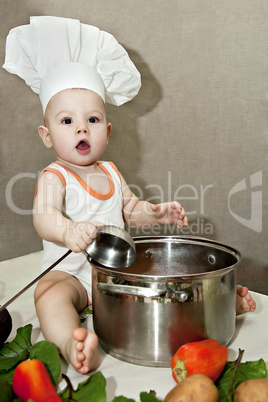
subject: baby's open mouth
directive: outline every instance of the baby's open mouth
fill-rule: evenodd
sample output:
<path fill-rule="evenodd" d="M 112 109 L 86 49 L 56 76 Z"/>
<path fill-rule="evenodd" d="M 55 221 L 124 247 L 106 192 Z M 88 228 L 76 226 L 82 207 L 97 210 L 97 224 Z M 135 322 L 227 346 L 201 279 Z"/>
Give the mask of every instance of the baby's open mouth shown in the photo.
<path fill-rule="evenodd" d="M 76 149 L 81 150 L 86 150 L 90 148 L 90 147 L 89 143 L 85 140 L 81 140 L 76 147 Z"/>

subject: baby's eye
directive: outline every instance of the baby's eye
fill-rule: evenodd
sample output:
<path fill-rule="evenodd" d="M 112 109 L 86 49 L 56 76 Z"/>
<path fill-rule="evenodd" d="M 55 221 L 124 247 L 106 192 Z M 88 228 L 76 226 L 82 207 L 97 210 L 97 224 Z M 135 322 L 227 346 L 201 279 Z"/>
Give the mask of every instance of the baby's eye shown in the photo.
<path fill-rule="evenodd" d="M 98 118 L 94 117 L 90 117 L 89 119 L 88 117 L 88 122 L 91 123 L 97 123 L 99 121 Z"/>
<path fill-rule="evenodd" d="M 64 124 L 69 124 L 73 123 L 73 120 L 70 118 L 65 118 L 61 120 L 61 123 Z"/>

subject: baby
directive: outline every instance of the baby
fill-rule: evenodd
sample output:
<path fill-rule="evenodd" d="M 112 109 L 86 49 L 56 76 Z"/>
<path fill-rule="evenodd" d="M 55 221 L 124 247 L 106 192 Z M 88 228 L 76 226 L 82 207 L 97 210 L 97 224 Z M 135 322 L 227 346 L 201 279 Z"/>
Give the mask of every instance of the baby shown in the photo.
<path fill-rule="evenodd" d="M 30 25 L 16 28 L 10 32 L 7 43 L 5 68 L 10 72 L 17 74 L 40 96 L 44 114 L 44 125 L 39 126 L 39 133 L 46 148 L 53 148 L 56 154 L 57 161 L 46 167 L 40 176 L 35 195 L 33 210 L 33 220 L 36 230 L 43 240 L 44 250 L 42 269 L 43 271 L 69 249 L 73 252 L 52 271 L 48 273 L 39 281 L 34 294 L 36 309 L 42 331 L 46 339 L 55 344 L 65 359 L 80 373 L 84 374 L 97 368 L 100 362 L 97 336 L 81 326 L 79 313 L 88 305 L 91 295 L 91 268 L 84 251 L 96 236 L 97 228 L 105 224 L 115 225 L 122 228 L 127 225 L 141 228 L 145 225 L 174 224 L 179 229 L 188 223 L 184 208 L 176 201 L 156 205 L 138 199 L 132 192 L 121 174 L 113 163 L 100 161 L 109 141 L 111 130 L 111 123 L 107 122 L 105 101 L 118 105 L 132 99 L 137 93 L 140 87 L 140 75 L 124 50 L 111 35 L 75 20 L 55 17 L 32 17 Z M 236 308 L 239 314 L 255 310 L 255 303 L 245 287 L 238 286 Z"/>
<path fill-rule="evenodd" d="M 134 226 L 161 224 L 176 224 L 178 228 L 188 224 L 183 207 L 177 202 L 154 205 L 147 202 L 138 200 L 114 165 L 98 162 L 108 143 L 111 126 L 107 121 L 104 102 L 98 94 L 90 90 L 76 89 L 66 89 L 53 96 L 46 109 L 45 116 L 46 126 L 39 126 L 39 133 L 46 147 L 53 147 L 56 153 L 58 162 L 45 169 L 40 178 L 34 203 L 34 225 L 38 233 L 48 244 L 48 249 L 45 242 L 45 254 L 59 255 L 52 248 L 53 241 L 63 254 L 62 247 L 58 244 L 63 244 L 75 253 L 83 251 L 96 235 L 96 228 L 105 223 L 115 223 L 122 227 L 124 223 Z M 86 307 L 90 293 L 90 285 L 88 264 L 83 253 L 73 255 L 72 268 L 52 271 L 40 280 L 35 292 L 36 309 L 44 336 L 58 347 L 62 355 L 81 373 L 85 373 L 96 368 L 99 363 L 97 335 L 80 327 L 78 312 Z M 118 192 L 116 200 L 116 208 L 108 209 L 101 219 L 96 211 L 93 215 L 101 220 L 85 220 L 73 221 L 62 214 L 63 205 L 68 197 L 65 181 L 59 173 L 64 174 L 64 169 L 85 187 L 93 191 L 91 209 L 96 210 L 95 206 L 99 203 L 105 204 L 108 200 L 97 201 L 99 196 L 108 196 L 113 182 Z M 237 286 L 237 312 L 241 314 L 247 311 L 254 311 L 255 303 L 245 287 Z M 110 171 L 110 177 L 104 167 Z"/>
<path fill-rule="evenodd" d="M 104 102 L 97 93 L 86 89 L 66 89 L 54 95 L 47 105 L 45 115 L 45 126 L 39 126 L 39 133 L 47 149 L 53 147 L 57 156 L 57 162 L 47 167 L 40 176 L 34 202 L 33 222 L 38 234 L 45 240 L 44 245 L 45 260 L 46 264 L 52 256 L 64 255 L 62 244 L 74 252 L 55 270 L 50 272 L 40 280 L 35 291 L 36 310 L 44 337 L 56 345 L 66 360 L 71 362 L 79 372 L 84 373 L 97 367 L 99 363 L 97 347 L 98 343 L 95 334 L 80 327 L 78 312 L 86 307 L 91 293 L 89 265 L 84 254 L 79 252 L 85 249 L 95 236 L 97 228 L 103 224 L 114 224 L 123 227 L 125 223 L 134 226 L 162 224 L 176 224 L 178 228 L 188 224 L 184 210 L 178 202 L 174 202 L 155 205 L 137 199 L 113 164 L 98 162 L 107 145 L 112 125 L 107 122 Z M 77 213 L 78 209 L 70 195 L 76 191 L 87 206 L 84 217 L 84 208 Z M 63 206 L 68 213 L 62 214 Z"/>

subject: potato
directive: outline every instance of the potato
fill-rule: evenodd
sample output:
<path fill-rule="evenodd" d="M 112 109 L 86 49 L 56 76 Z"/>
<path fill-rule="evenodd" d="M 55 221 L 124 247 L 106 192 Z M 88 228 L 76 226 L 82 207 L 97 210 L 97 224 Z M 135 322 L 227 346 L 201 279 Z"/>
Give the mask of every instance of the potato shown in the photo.
<path fill-rule="evenodd" d="M 252 379 L 246 381 L 242 383 L 236 388 L 234 396 L 234 402 L 267 402 L 268 400 L 268 379 Z"/>
<path fill-rule="evenodd" d="M 196 374 L 186 378 L 186 379 L 176 385 L 165 397 L 164 402 L 217 402 L 219 397 L 218 390 L 212 380 L 208 377 L 202 374 Z"/>

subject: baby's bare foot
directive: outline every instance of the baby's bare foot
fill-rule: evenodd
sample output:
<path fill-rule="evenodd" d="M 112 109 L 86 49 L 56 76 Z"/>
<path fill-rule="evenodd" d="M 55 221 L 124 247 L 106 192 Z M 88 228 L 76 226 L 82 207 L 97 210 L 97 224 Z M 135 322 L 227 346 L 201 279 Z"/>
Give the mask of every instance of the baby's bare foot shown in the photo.
<path fill-rule="evenodd" d="M 236 313 L 237 315 L 242 314 L 248 312 L 254 312 L 256 308 L 256 304 L 255 302 L 248 291 L 248 288 L 240 285 L 237 285 L 236 292 Z"/>
<path fill-rule="evenodd" d="M 78 328 L 73 331 L 72 336 L 69 340 L 65 350 L 66 351 L 65 358 L 68 362 L 70 362 L 77 371 L 82 374 L 85 374 L 95 369 L 99 366 L 100 362 L 98 351 L 98 339 L 95 333 L 91 332 L 84 328 Z"/>

